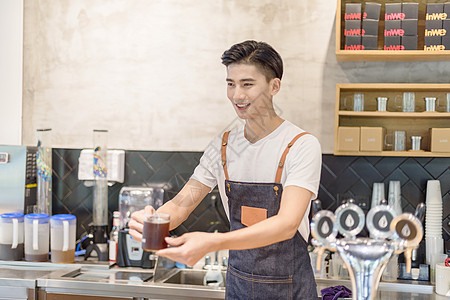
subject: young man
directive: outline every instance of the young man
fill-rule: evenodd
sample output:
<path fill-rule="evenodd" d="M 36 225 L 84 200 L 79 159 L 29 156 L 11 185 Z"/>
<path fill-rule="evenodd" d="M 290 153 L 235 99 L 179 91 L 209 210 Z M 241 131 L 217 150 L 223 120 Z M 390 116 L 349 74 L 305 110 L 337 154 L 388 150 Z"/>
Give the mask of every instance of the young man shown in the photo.
<path fill-rule="evenodd" d="M 227 95 L 239 118 L 245 120 L 243 128 L 234 129 L 213 141 L 207 148 L 192 176 L 176 197 L 159 208 L 158 212 L 170 214 L 171 218 L 170 228 L 174 229 L 184 221 L 213 187 L 218 186 L 225 210 L 230 220 L 230 232 L 220 233 L 190 232 L 176 238 L 166 238 L 170 248 L 159 250 L 156 254 L 192 266 L 207 253 L 223 249 L 229 249 L 226 295 L 226 299 L 317 299 L 316 286 L 307 248 L 310 202 L 317 194 L 320 180 L 321 160 L 320 144 L 315 137 L 277 115 L 273 105 L 273 97 L 280 91 L 283 66 L 281 57 L 272 47 L 262 42 L 246 41 L 233 46 L 222 55 L 222 63 L 227 67 Z M 130 224 L 131 234 L 140 241 L 144 210 L 133 214 Z M 146 207 L 146 213 L 154 213 L 153 207 Z"/>

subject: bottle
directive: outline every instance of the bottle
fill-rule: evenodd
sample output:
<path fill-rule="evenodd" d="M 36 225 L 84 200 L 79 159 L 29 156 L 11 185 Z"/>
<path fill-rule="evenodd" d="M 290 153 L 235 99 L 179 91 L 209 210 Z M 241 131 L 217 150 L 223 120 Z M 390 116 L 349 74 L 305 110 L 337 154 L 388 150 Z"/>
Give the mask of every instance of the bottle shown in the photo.
<path fill-rule="evenodd" d="M 120 212 L 114 210 L 113 215 L 113 224 L 112 229 L 110 233 L 109 248 L 109 258 L 110 262 L 114 262 L 114 264 L 117 260 L 117 250 L 118 242 L 120 218 Z"/>

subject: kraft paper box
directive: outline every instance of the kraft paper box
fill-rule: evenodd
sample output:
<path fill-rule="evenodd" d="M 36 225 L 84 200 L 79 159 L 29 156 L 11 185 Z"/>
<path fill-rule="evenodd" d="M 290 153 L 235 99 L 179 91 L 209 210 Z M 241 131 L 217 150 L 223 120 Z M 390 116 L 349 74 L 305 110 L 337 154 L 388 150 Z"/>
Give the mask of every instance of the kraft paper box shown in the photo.
<path fill-rule="evenodd" d="M 338 130 L 338 151 L 359 151 L 360 137 L 360 128 L 358 127 L 339 127 Z"/>
<path fill-rule="evenodd" d="M 360 132 L 360 151 L 383 151 L 384 137 L 385 132 L 384 128 L 380 127 L 361 127 Z"/>
<path fill-rule="evenodd" d="M 450 152 L 450 128 L 432 128 L 431 131 L 431 151 L 434 152 Z"/>

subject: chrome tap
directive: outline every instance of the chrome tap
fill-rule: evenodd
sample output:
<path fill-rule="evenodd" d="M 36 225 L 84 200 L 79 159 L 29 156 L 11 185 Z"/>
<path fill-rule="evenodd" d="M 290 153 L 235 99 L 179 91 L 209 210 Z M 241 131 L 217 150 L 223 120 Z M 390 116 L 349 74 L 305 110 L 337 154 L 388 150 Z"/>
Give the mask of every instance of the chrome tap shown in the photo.
<path fill-rule="evenodd" d="M 413 249 L 417 248 L 423 236 L 423 229 L 420 219 L 423 214 L 424 204 L 418 206 L 416 214 L 404 213 L 397 216 L 395 211 L 389 206 L 384 203 L 371 209 L 367 215 L 366 221 L 368 230 L 374 238 L 356 238 L 364 226 L 365 220 L 363 211 L 355 204 L 350 201 L 336 208 L 335 214 L 325 209 L 316 213 L 311 222 L 312 245 L 317 246 L 315 250 L 318 254 L 316 269 L 320 270 L 320 257 L 326 249 L 331 251 L 338 252 L 348 269 L 352 285 L 352 300 L 362 300 L 375 299 L 378 286 L 382 273 L 392 255 L 404 252 L 407 265 L 407 273 L 411 268 L 411 253 Z M 338 231 L 345 237 L 341 239 L 335 239 Z"/>

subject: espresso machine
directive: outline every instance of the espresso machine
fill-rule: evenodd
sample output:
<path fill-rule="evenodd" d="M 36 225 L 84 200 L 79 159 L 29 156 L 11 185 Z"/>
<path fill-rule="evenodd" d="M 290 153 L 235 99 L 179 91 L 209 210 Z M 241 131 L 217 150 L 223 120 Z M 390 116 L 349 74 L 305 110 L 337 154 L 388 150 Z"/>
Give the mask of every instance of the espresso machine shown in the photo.
<path fill-rule="evenodd" d="M 38 147 L 5 145 L 0 145 L 0 214 L 5 213 L 33 213 L 36 207 L 37 200 L 36 155 Z"/>
<path fill-rule="evenodd" d="M 414 215 L 410 213 L 397 214 L 395 210 L 386 204 L 385 199 L 381 205 L 373 207 L 368 213 L 366 219 L 361 208 L 356 204 L 349 202 L 338 207 L 334 213 L 328 210 L 322 210 L 316 213 L 312 219 L 311 226 L 312 244 L 316 246 L 315 250 L 318 254 L 316 269 L 320 270 L 320 258 L 326 249 L 334 252 L 338 252 L 348 269 L 352 285 L 352 300 L 369 300 L 376 299 L 376 294 L 381 276 L 390 258 L 394 254 L 404 253 L 406 262 L 406 271 L 411 272 L 411 254 L 413 249 L 417 248 L 423 236 L 423 230 L 421 222 L 425 207 L 423 203 L 419 204 Z M 356 238 L 366 224 L 372 238 Z M 336 238 L 338 232 L 344 236 L 341 240 Z"/>
<path fill-rule="evenodd" d="M 123 187 L 120 192 L 119 197 L 120 227 L 118 242 L 117 259 L 117 264 L 121 267 L 132 267 L 153 268 L 155 263 L 156 257 L 149 252 L 143 251 L 141 242 L 134 239 L 129 233 L 128 223 L 131 219 L 132 213 L 145 208 L 145 206 L 150 205 L 157 209 L 163 205 L 166 193 L 171 187 L 166 184 L 149 184 L 144 187 Z"/>

